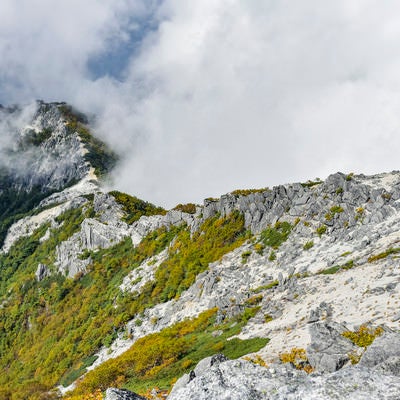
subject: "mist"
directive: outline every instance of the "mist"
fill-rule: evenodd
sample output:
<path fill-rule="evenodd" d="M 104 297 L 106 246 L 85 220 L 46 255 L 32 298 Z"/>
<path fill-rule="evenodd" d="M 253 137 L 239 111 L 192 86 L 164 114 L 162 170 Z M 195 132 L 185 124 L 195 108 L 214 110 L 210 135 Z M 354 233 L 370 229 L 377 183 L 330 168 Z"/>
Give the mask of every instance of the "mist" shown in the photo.
<path fill-rule="evenodd" d="M 296 2 L 272 1 L 207 0 L 189 3 L 182 0 L 146 1 L 117 1 L 107 4 L 92 0 L 87 2 L 59 1 L 56 6 L 49 0 L 4 0 L 0 6 L 0 100 L 3 104 L 26 103 L 38 97 L 46 101 L 68 101 L 86 113 L 96 114 L 95 132 L 121 155 L 121 162 L 113 175 L 113 187 L 166 207 L 185 202 L 200 202 L 207 197 L 214 197 L 238 188 L 256 188 L 326 176 L 337 171 L 371 174 L 398 169 L 397 152 L 400 144 L 399 57 L 397 48 L 400 41 L 400 5 L 394 1 L 340 1 L 329 3 L 307 0 Z M 1 129 L 0 147 L 8 139 Z"/>

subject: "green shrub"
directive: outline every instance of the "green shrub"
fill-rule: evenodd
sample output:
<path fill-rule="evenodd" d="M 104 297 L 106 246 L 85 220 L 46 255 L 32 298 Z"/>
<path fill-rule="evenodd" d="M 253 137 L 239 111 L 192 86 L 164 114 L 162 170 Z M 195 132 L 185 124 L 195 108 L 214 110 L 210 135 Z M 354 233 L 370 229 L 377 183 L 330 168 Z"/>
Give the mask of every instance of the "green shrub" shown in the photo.
<path fill-rule="evenodd" d="M 290 234 L 293 227 L 290 223 L 285 221 L 286 222 L 277 222 L 274 227 L 269 227 L 260 233 L 261 240 L 265 246 L 272 247 L 274 249 L 278 249 L 281 244 L 285 242 L 288 238 Z"/>
<path fill-rule="evenodd" d="M 257 243 L 255 244 L 254 245 L 254 249 L 257 254 L 262 255 L 263 255 L 263 254 L 265 247 L 262 243 Z"/>
<path fill-rule="evenodd" d="M 343 265 L 337 265 L 326 269 L 318 273 L 321 274 L 328 275 L 337 273 L 338 272 L 342 270 L 347 270 L 352 269 L 354 265 L 354 261 L 352 259 L 345 264 Z"/>
<path fill-rule="evenodd" d="M 252 253 L 250 250 L 246 250 L 248 251 L 244 251 L 241 255 L 242 261 L 242 263 L 246 263 L 247 262 L 249 257 L 250 257 Z"/>
<path fill-rule="evenodd" d="M 179 204 L 172 209 L 175 210 L 180 211 L 182 212 L 191 214 L 195 214 L 196 212 L 196 205 L 192 203 L 187 203 L 189 204 Z"/>
<path fill-rule="evenodd" d="M 248 317 L 238 316 L 238 322 L 233 327 L 232 320 L 228 320 L 220 325 L 215 325 L 216 309 L 204 312 L 194 319 L 180 322 L 157 333 L 151 334 L 136 341 L 130 349 L 115 359 L 109 360 L 87 374 L 78 384 L 72 395 L 83 395 L 94 392 L 97 388 L 103 390 L 111 386 L 123 386 L 140 393 L 145 393 L 148 389 L 156 386 L 163 389 L 168 389 L 173 380 L 192 369 L 195 364 L 205 357 L 221 352 L 231 359 L 237 358 L 249 353 L 258 351 L 268 343 L 268 339 L 258 338 L 243 340 L 235 338 L 228 340 L 231 336 L 239 333 Z M 212 334 L 217 330 L 222 331 L 222 335 L 216 336 Z"/>
<path fill-rule="evenodd" d="M 389 256 L 390 255 L 396 254 L 400 252 L 400 248 L 392 248 L 392 247 L 381 253 L 371 256 L 368 258 L 368 262 L 371 263 L 385 258 Z"/>
<path fill-rule="evenodd" d="M 341 206 L 337 205 L 330 207 L 330 212 L 333 214 L 342 213 L 344 210 Z"/>
<path fill-rule="evenodd" d="M 309 241 L 305 243 L 303 247 L 304 250 L 308 250 L 312 248 L 314 246 L 314 242 L 313 241 Z"/>
<path fill-rule="evenodd" d="M 282 363 L 289 363 L 293 365 L 296 369 L 303 370 L 308 373 L 314 372 L 313 371 L 313 369 L 309 363 L 308 360 L 305 349 L 299 348 L 292 348 L 290 352 L 280 354 L 279 357 Z"/>
<path fill-rule="evenodd" d="M 361 325 L 357 331 L 346 331 L 342 333 L 342 336 L 352 341 L 357 346 L 365 348 L 371 345 L 375 339 L 377 337 L 383 334 L 383 330 L 380 326 L 374 329 L 366 326 L 367 325 Z"/>
<path fill-rule="evenodd" d="M 321 237 L 321 236 L 326 233 L 327 229 L 326 225 L 321 225 L 316 229 L 316 233 Z"/>
<path fill-rule="evenodd" d="M 254 193 L 263 193 L 270 190 L 267 186 L 266 188 L 256 189 L 240 189 L 232 191 L 231 194 L 237 197 L 242 196 L 247 196 Z"/>
<path fill-rule="evenodd" d="M 314 181 L 310 180 L 306 181 L 308 182 L 302 183 L 300 184 L 304 187 L 310 188 L 312 187 L 320 184 L 323 183 L 319 178 L 316 178 Z"/>
<path fill-rule="evenodd" d="M 253 293 L 258 293 L 262 291 L 271 289 L 279 285 L 279 281 L 277 280 L 275 280 L 270 283 L 266 285 L 260 286 L 255 289 L 252 290 Z"/>
<path fill-rule="evenodd" d="M 129 195 L 121 192 L 116 191 L 112 191 L 108 193 L 113 196 L 117 202 L 122 205 L 123 210 L 126 214 L 124 221 L 129 224 L 131 224 L 136 221 L 142 216 L 147 216 L 156 215 L 160 214 L 163 215 L 167 212 L 163 208 L 157 207 L 150 203 L 142 200 L 134 196 Z"/>

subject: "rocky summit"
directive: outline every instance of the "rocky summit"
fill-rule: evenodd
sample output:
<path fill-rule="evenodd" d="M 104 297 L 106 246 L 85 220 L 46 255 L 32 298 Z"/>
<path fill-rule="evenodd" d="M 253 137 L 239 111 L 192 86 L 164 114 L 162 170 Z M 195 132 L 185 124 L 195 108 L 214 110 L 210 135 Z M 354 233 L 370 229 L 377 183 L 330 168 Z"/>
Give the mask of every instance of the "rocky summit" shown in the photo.
<path fill-rule="evenodd" d="M 0 282 L 0 399 L 170 399 L 400 399 L 400 270 L 400 171 L 372 175 L 334 173 L 324 180 L 317 179 L 268 188 L 236 190 L 217 199 L 208 198 L 201 204 L 180 204 L 169 211 L 129 194 L 104 189 L 103 178 L 117 162 L 117 156 L 95 136 L 88 118 L 66 103 L 37 103 L 28 110 L 17 107 L 0 109 L 0 122 L 9 139 L 2 151 L 0 170 L 0 225 L 1 229 Z"/>

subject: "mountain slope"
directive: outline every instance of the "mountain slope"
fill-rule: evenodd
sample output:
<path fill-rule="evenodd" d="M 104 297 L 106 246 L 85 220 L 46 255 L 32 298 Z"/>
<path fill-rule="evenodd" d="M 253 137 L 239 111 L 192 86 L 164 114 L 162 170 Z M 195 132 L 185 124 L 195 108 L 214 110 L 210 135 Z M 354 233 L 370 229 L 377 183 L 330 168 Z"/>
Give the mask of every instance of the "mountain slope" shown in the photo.
<path fill-rule="evenodd" d="M 398 332 L 400 319 L 398 307 L 400 273 L 398 267 L 400 233 L 400 172 L 369 176 L 337 173 L 326 179 L 278 186 L 271 189 L 239 190 L 215 199 L 206 199 L 203 205 L 180 205 L 168 211 L 127 194 L 102 191 L 94 175 L 107 171 L 115 162 L 116 156 L 89 133 L 85 117 L 63 103 L 51 104 L 41 103 L 29 127 L 22 127 L 12 155 L 26 158 L 26 163 L 37 163 L 26 172 L 7 169 L 10 185 L 3 187 L 32 198 L 32 210 L 18 205 L 1 219 L 7 231 L 0 259 L 0 366 L 0 399 L 52 399 L 69 389 L 65 396 L 72 399 L 101 398 L 101 392 L 110 386 L 124 387 L 142 393 L 155 387 L 169 389 L 172 381 L 191 371 L 202 358 L 222 353 L 229 358 L 247 357 L 260 366 L 288 362 L 301 370 L 331 373 L 361 358 L 365 350 L 357 345 L 357 338 L 369 337 L 368 345 L 383 332 Z M 215 387 L 215 377 L 196 369 L 199 378 L 190 383 L 184 376 L 170 398 L 186 398 L 188 391 L 225 390 L 227 394 L 232 389 Z M 235 365 L 244 373 L 252 368 L 242 362 L 214 368 L 217 374 L 237 374 Z M 55 163 L 56 155 L 67 149 L 77 153 L 63 162 Z M 389 381 L 398 386 L 397 374 L 391 370 Z M 39 187 L 40 197 L 34 197 L 36 183 Z M 269 374 L 260 371 L 260 383 Z M 355 371 L 356 380 L 367 376 Z M 290 372 L 286 373 L 278 379 L 289 379 Z M 11 225 L 10 216 L 19 220 Z M 306 386 L 310 382 L 299 378 Z"/>
<path fill-rule="evenodd" d="M 86 117 L 64 103 L 46 103 L 38 101 L 32 114 L 27 119 L 24 115 L 24 110 L 19 108 L 1 108 L 0 113 L 0 121 L 3 125 L 10 126 L 10 121 L 22 119 L 23 126 L 12 125 L 7 133 L 11 137 L 9 146 L 2 149 L 0 168 L 0 243 L 4 240 L 6 232 L 10 224 L 35 207 L 45 198 L 54 192 L 61 191 L 88 176 L 92 171 L 99 175 L 106 172 L 114 166 L 117 157 L 100 141 L 91 135 L 86 125 L 88 121 Z"/>

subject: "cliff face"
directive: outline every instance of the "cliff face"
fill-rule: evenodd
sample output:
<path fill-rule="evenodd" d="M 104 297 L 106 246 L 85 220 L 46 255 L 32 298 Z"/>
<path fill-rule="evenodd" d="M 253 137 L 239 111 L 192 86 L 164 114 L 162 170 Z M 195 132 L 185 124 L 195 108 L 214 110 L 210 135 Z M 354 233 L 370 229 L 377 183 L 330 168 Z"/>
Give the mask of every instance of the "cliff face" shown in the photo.
<path fill-rule="evenodd" d="M 39 202 L 54 192 L 60 191 L 79 182 L 90 174 L 95 179 L 94 172 L 104 172 L 114 164 L 116 159 L 115 155 L 105 147 L 103 143 L 93 137 L 87 128 L 87 118 L 64 103 L 45 103 L 40 101 L 31 106 L 29 111 L 17 107 L 11 108 L 2 108 L 0 115 L 0 123 L 5 131 L 1 134 L 8 136 L 8 142 L 1 148 L 0 177 L 0 218 L 2 222 L 0 228 L 0 242 L 4 240 L 4 235 L 11 222 L 18 219 L 20 215 L 28 212 L 39 204 Z M 93 148 L 96 148 L 96 160 L 103 160 L 100 170 L 98 163 L 93 162 Z"/>
<path fill-rule="evenodd" d="M 126 387 L 142 394 L 157 386 L 165 390 L 180 376 L 169 399 L 205 398 L 275 399 L 298 398 L 366 398 L 398 398 L 400 394 L 399 354 L 394 350 L 399 339 L 399 310 L 400 172 L 370 176 L 336 173 L 322 181 L 288 184 L 268 189 L 235 191 L 216 199 L 206 199 L 203 205 L 180 205 L 168 211 L 127 194 L 103 191 L 95 177 L 112 167 L 116 158 L 104 144 L 91 136 L 85 117 L 63 103 L 39 104 L 28 123 L 16 130 L 14 145 L 8 148 L 0 196 L 12 194 L 2 212 L 4 242 L 0 256 L 0 369 L 0 399 L 58 398 L 60 392 L 70 399 L 93 397 L 111 386 Z M 139 398 L 125 391 L 107 390 L 107 398 Z M 21 197 L 29 199 L 30 203 L 18 203 Z M 19 110 L 3 110 L 9 116 Z"/>

